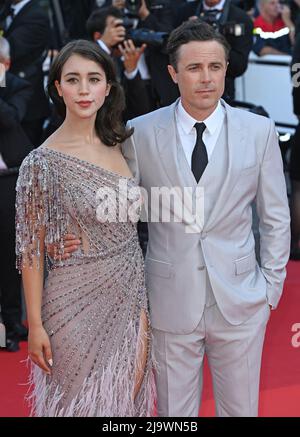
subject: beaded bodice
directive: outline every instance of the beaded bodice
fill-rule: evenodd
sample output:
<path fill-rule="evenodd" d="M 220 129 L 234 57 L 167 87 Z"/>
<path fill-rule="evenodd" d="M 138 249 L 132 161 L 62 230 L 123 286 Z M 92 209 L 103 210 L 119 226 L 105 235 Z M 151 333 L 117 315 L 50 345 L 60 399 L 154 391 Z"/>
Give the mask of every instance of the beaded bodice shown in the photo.
<path fill-rule="evenodd" d="M 17 257 L 17 265 L 20 270 L 27 262 L 31 266 L 34 258 L 38 260 L 40 253 L 40 234 L 43 227 L 45 231 L 45 245 L 55 243 L 58 248 L 58 255 L 63 253 L 64 243 L 63 238 L 66 233 L 73 233 L 82 240 L 82 244 L 68 261 L 52 260 L 51 266 L 73 264 L 82 259 L 102 256 L 106 257 L 119 253 L 124 247 L 136 242 L 136 223 L 140 217 L 141 199 L 140 189 L 133 178 L 122 176 L 116 173 L 70 155 L 45 147 L 40 147 L 30 153 L 21 166 L 17 187 L 16 223 L 17 237 L 16 241 Z"/>

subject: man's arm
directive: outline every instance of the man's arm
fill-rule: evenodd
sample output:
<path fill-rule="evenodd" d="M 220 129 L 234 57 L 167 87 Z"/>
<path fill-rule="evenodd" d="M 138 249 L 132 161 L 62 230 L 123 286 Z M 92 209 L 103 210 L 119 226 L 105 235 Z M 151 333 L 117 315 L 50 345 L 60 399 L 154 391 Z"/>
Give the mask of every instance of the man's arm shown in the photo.
<path fill-rule="evenodd" d="M 240 36 L 228 36 L 227 39 L 231 47 L 229 58 L 229 63 L 227 71 L 227 75 L 233 78 L 240 76 L 247 70 L 249 54 L 253 46 L 253 26 L 252 21 L 247 15 L 244 11 L 239 11 L 236 19 L 232 20 L 244 25 L 244 34 Z"/>
<path fill-rule="evenodd" d="M 290 213 L 288 204 L 286 186 L 281 155 L 274 123 L 270 120 L 270 127 L 260 171 L 260 175 L 256 199 L 257 209 L 259 220 L 260 242 L 261 268 L 267 282 L 267 296 L 269 304 L 275 309 L 280 299 L 286 274 L 286 265 L 289 259 L 290 243 Z"/>
<path fill-rule="evenodd" d="M 11 75 L 11 79 L 8 81 L 7 86 L 13 86 L 12 90 L 6 89 L 0 89 L 0 126 L 3 128 L 13 128 L 13 126 L 22 121 L 26 113 L 29 101 L 33 93 L 30 83 L 29 83 L 18 78 L 14 80 Z"/>
<path fill-rule="evenodd" d="M 158 32 L 171 32 L 173 28 L 173 20 L 172 11 L 170 6 L 170 2 L 165 2 L 164 7 L 160 10 L 159 8 L 156 13 L 152 13 L 147 7 L 145 0 L 142 0 L 142 5 L 139 11 L 139 17 L 141 21 L 139 25 L 140 28 L 146 28 Z"/>

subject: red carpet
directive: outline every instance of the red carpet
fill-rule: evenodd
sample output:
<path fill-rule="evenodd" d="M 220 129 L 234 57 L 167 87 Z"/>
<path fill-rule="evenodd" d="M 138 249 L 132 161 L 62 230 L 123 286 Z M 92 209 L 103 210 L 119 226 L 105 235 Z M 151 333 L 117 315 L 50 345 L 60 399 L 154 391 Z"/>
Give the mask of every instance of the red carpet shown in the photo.
<path fill-rule="evenodd" d="M 272 313 L 267 331 L 263 357 L 261 380 L 260 407 L 260 417 L 300 417 L 300 339 L 298 335 L 298 348 L 292 346 L 292 337 L 296 334 L 292 330 L 292 326 L 296 323 L 300 324 L 300 262 L 290 262 L 288 266 L 288 275 L 282 300 L 278 309 Z M 22 343 L 22 350 L 17 353 L 8 353 L 0 349 L 0 417 L 28 417 L 28 411 L 23 399 L 27 387 L 21 384 L 26 383 L 27 373 L 25 363 L 20 362 L 26 358 L 26 343 Z M 205 380 L 201 416 L 214 416 L 214 406 L 210 376 L 206 366 L 205 371 Z"/>

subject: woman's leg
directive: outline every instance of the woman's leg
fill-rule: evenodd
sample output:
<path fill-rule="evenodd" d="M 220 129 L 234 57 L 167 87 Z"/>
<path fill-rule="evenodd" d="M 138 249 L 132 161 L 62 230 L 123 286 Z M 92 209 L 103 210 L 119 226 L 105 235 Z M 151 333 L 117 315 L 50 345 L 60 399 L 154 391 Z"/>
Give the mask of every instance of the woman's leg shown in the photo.
<path fill-rule="evenodd" d="M 139 392 L 143 382 L 148 356 L 148 347 L 149 337 L 148 333 L 149 329 L 149 324 L 147 315 L 145 310 L 142 310 L 140 317 L 140 324 L 138 336 L 138 342 L 136 360 L 135 377 L 134 390 L 133 395 L 135 400 Z"/>

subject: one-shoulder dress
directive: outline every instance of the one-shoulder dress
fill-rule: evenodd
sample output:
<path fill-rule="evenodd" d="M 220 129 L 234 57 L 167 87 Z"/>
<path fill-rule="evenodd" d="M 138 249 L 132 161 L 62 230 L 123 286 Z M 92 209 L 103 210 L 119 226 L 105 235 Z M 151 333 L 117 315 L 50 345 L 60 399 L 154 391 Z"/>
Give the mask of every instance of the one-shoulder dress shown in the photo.
<path fill-rule="evenodd" d="M 153 369 L 154 365 L 147 296 L 145 287 L 143 255 L 139 245 L 137 227 L 141 209 L 142 198 L 140 189 L 134 177 L 124 177 L 114 172 L 62 152 L 43 146 L 32 151 L 22 163 L 17 184 L 16 217 L 16 249 L 18 270 L 44 261 L 48 271 L 42 295 L 42 319 L 44 327 L 49 336 L 53 355 L 52 375 L 48 376 L 33 363 L 30 377 L 31 389 L 29 394 L 32 415 L 46 417 L 62 416 L 73 417 L 107 417 L 152 416 L 155 396 Z M 70 232 L 81 238 L 80 248 L 67 260 L 60 260 L 64 247 L 63 236 Z M 44 235 L 45 248 L 54 243 L 57 248 L 57 256 L 53 260 L 45 249 L 45 260 L 40 258 L 41 235 Z M 137 371 L 142 377 L 138 393 L 133 396 Z M 147 358 L 141 361 L 141 355 Z"/>

